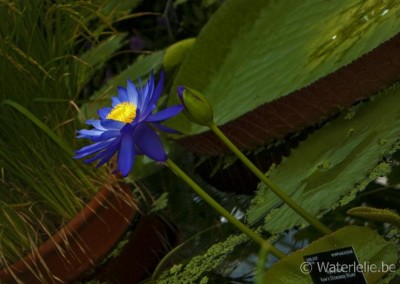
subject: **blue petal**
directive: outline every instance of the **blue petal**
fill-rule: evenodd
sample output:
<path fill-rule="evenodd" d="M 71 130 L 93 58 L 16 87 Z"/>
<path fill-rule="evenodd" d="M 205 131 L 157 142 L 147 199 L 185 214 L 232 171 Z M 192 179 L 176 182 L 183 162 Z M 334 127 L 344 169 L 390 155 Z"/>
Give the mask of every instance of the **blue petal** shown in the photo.
<path fill-rule="evenodd" d="M 152 104 L 156 104 L 159 98 L 162 93 L 164 80 L 164 73 L 162 70 L 160 73 L 160 77 L 152 99 Z"/>
<path fill-rule="evenodd" d="M 121 102 L 129 102 L 128 94 L 127 90 L 123 87 L 118 87 L 118 97 Z"/>
<path fill-rule="evenodd" d="M 91 163 L 101 158 L 107 153 L 108 153 L 108 149 L 106 149 L 102 151 L 96 155 L 88 159 L 84 160 L 85 163 Z"/>
<path fill-rule="evenodd" d="M 107 130 L 101 125 L 101 121 L 99 120 L 87 120 L 85 123 L 92 126 L 98 130 L 104 130 L 102 131 Z"/>
<path fill-rule="evenodd" d="M 184 108 L 184 106 L 180 105 L 175 105 L 161 111 L 155 114 L 149 116 L 146 120 L 148 122 L 158 122 L 163 121 L 174 116 L 175 116 L 181 112 Z"/>
<path fill-rule="evenodd" d="M 112 102 L 112 106 L 113 108 L 117 105 L 121 103 L 120 99 L 116 97 L 111 97 Z"/>
<path fill-rule="evenodd" d="M 101 135 L 104 131 L 102 130 L 97 130 L 93 129 L 91 130 L 83 129 L 76 132 L 80 135 L 78 135 L 77 138 L 84 138 L 91 139 L 92 137 L 96 137 Z"/>
<path fill-rule="evenodd" d="M 130 102 L 132 102 L 135 106 L 139 106 L 139 94 L 137 89 L 133 82 L 130 80 L 128 80 L 127 83 L 127 89 L 128 95 Z"/>
<path fill-rule="evenodd" d="M 92 137 L 92 141 L 95 142 L 104 141 L 108 140 L 112 138 L 114 138 L 121 135 L 120 131 L 118 130 L 111 130 L 103 132 L 100 136 Z"/>
<path fill-rule="evenodd" d="M 138 155 L 144 155 L 142 151 L 140 149 L 139 150 L 135 144 L 135 154 Z"/>
<path fill-rule="evenodd" d="M 143 101 L 141 107 L 142 108 L 147 108 L 151 100 L 153 95 L 154 85 L 154 77 L 152 69 L 150 75 L 150 76 L 143 91 Z"/>
<path fill-rule="evenodd" d="M 164 73 L 162 72 L 161 71 L 159 81 L 150 101 L 144 106 L 142 110 L 143 112 L 143 117 L 147 117 L 152 111 L 153 110 L 155 105 L 156 105 L 159 98 L 162 93 L 164 78 Z"/>
<path fill-rule="evenodd" d="M 91 163 L 101 158 L 102 158 L 100 162 L 98 163 L 96 167 L 98 167 L 100 166 L 109 160 L 115 153 L 117 151 L 120 140 L 121 139 L 115 139 L 111 145 L 104 150 L 99 153 L 93 157 L 89 159 L 84 160 L 85 163 Z"/>
<path fill-rule="evenodd" d="M 150 74 L 150 78 L 148 82 L 148 91 L 152 98 L 153 95 L 154 89 L 154 82 L 155 76 L 154 78 L 153 70 L 151 70 Z"/>
<path fill-rule="evenodd" d="M 141 78 L 140 77 L 138 78 L 139 86 L 140 88 L 138 90 L 140 95 L 141 94 L 142 96 L 143 91 L 143 87 Z"/>
<path fill-rule="evenodd" d="M 158 161 L 167 161 L 167 156 L 164 149 L 161 141 L 159 137 L 150 127 L 143 123 L 138 125 L 134 134 L 134 138 L 136 145 L 140 151 L 152 159 Z"/>
<path fill-rule="evenodd" d="M 154 123 L 150 124 L 164 132 L 174 134 L 182 134 L 181 132 L 166 126 L 156 123 Z"/>
<path fill-rule="evenodd" d="M 100 167 L 102 165 L 108 161 L 109 161 L 112 156 L 117 152 L 118 148 L 117 146 L 116 146 L 112 148 L 105 153 L 103 157 L 96 166 L 96 168 Z"/>
<path fill-rule="evenodd" d="M 184 105 L 184 102 L 183 93 L 185 89 L 185 87 L 183 86 L 178 86 L 177 89 L 178 97 L 182 105 Z"/>
<path fill-rule="evenodd" d="M 101 119 L 106 119 L 107 115 L 111 112 L 112 108 L 110 107 L 105 107 L 103 108 L 98 110 L 98 115 L 99 115 Z"/>
<path fill-rule="evenodd" d="M 79 159 L 84 157 L 88 155 L 90 155 L 94 153 L 102 150 L 109 146 L 113 141 L 109 141 L 105 142 L 100 142 L 89 145 L 84 147 L 79 150 L 75 151 L 75 155 L 76 154 L 73 158 L 75 159 Z"/>
<path fill-rule="evenodd" d="M 118 166 L 119 170 L 124 177 L 127 176 L 131 169 L 133 165 L 135 156 L 135 152 L 133 140 L 132 135 L 128 134 L 122 136 L 119 150 L 118 159 Z"/>
<path fill-rule="evenodd" d="M 126 124 L 123 122 L 119 121 L 110 119 L 106 119 L 106 120 L 101 121 L 101 125 L 105 128 L 111 130 L 119 130 Z"/>
<path fill-rule="evenodd" d="M 128 125 L 130 125 L 134 127 L 141 121 L 141 113 L 140 109 L 136 109 L 136 116 L 134 120 Z"/>
<path fill-rule="evenodd" d="M 135 128 L 135 124 L 125 124 L 123 128 L 120 131 L 122 135 L 130 135 L 134 132 Z"/>

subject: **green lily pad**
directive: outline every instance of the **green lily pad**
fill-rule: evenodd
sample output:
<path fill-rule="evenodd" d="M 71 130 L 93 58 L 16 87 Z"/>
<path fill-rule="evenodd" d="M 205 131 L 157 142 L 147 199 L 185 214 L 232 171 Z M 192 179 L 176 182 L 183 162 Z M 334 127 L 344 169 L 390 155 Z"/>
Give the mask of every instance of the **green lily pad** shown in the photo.
<path fill-rule="evenodd" d="M 387 174 L 391 168 L 390 164 L 381 161 L 384 156 L 398 149 L 400 126 L 399 120 L 400 116 L 400 86 L 396 86 L 375 97 L 370 101 L 333 121 L 313 134 L 297 148 L 275 168 L 270 171 L 269 177 L 278 185 L 294 200 L 313 215 L 321 215 L 336 207 L 347 203 L 353 199 L 357 191 L 364 189 L 367 184 L 378 177 Z M 254 223 L 268 215 L 264 220 L 264 229 L 272 233 L 278 233 L 297 225 L 306 225 L 305 221 L 286 205 L 280 206 L 282 204 L 279 198 L 262 185 L 248 213 L 249 222 Z"/>
<path fill-rule="evenodd" d="M 171 98 L 176 99 L 176 85 L 185 85 L 201 92 L 209 98 L 215 110 L 215 122 L 221 125 L 233 120 L 264 104 L 285 96 L 294 91 L 306 86 L 348 64 L 362 55 L 370 51 L 399 32 L 400 18 L 400 5 L 399 1 L 347 0 L 334 1 L 316 0 L 305 1 L 289 0 L 272 1 L 266 0 L 253 1 L 239 0 L 229 0 L 221 7 L 202 31 L 181 67 L 171 92 Z M 170 121 L 169 125 L 189 135 L 205 132 L 206 128 L 188 123 L 182 115 Z"/>
<path fill-rule="evenodd" d="M 370 269 L 375 264 L 377 269 L 381 269 L 383 264 L 388 265 L 395 265 L 398 259 L 396 246 L 386 241 L 377 233 L 366 227 L 350 226 L 346 226 L 322 238 L 315 241 L 305 248 L 297 251 L 280 260 L 271 267 L 265 274 L 265 283 L 284 284 L 290 283 L 303 284 L 313 284 L 311 278 L 308 274 L 301 271 L 301 265 L 306 261 L 302 258 L 305 256 L 323 252 L 352 246 L 356 254 L 358 260 L 361 265 L 367 265 Z M 372 284 L 376 282 L 386 274 L 383 272 L 373 272 L 363 273 L 368 284 Z M 368 270 L 367 266 L 364 270 Z"/>

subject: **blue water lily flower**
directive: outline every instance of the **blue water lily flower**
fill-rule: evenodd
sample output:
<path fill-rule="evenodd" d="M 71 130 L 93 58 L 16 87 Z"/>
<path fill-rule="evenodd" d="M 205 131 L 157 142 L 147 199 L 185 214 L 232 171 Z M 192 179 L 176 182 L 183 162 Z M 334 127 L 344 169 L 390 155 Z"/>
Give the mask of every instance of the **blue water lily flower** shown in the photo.
<path fill-rule="evenodd" d="M 84 129 L 78 131 L 78 138 L 85 138 L 90 140 L 95 143 L 82 148 L 74 153 L 77 155 L 73 158 L 78 159 L 93 155 L 93 156 L 83 161 L 87 163 L 98 161 L 97 167 L 101 166 L 112 158 L 114 154 L 118 153 L 116 172 L 120 172 L 123 176 L 127 176 L 133 166 L 136 155 L 145 155 L 156 161 L 163 162 L 167 161 L 167 155 L 164 149 L 161 141 L 155 129 L 170 133 L 180 133 L 175 130 L 160 124 L 162 122 L 180 113 L 183 109 L 183 105 L 177 105 L 169 107 L 157 113 L 153 113 L 156 107 L 157 102 L 162 92 L 164 75 L 162 74 L 156 87 L 155 87 L 153 73 L 143 88 L 140 80 L 140 89 L 132 81 L 128 80 L 127 84 L 127 88 L 118 87 L 118 97 L 112 97 L 112 107 L 106 107 L 98 110 L 99 120 L 89 120 L 85 123 L 94 127 L 90 130 Z"/>

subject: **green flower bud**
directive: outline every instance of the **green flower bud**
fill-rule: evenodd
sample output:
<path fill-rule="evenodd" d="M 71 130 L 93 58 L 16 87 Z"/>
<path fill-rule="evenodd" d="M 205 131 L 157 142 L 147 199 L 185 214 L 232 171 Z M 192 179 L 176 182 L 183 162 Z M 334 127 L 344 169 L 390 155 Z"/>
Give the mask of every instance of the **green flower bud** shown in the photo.
<path fill-rule="evenodd" d="M 179 99 L 185 108 L 183 112 L 188 118 L 190 120 L 195 123 L 206 126 L 212 125 L 213 121 L 213 110 L 211 105 L 204 95 L 197 91 L 187 87 L 179 86 L 178 89 L 178 95 Z"/>

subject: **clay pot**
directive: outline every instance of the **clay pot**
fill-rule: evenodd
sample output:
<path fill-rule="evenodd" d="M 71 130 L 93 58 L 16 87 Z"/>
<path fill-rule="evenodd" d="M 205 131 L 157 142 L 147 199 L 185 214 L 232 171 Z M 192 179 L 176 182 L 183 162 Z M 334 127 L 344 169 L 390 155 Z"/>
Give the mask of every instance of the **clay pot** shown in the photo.
<path fill-rule="evenodd" d="M 122 187 L 122 189 L 115 189 L 103 188 L 98 193 L 78 214 L 59 231 L 48 240 L 22 259 L 10 266 L 0 271 L 0 283 L 27 283 L 31 284 L 56 283 L 69 283 L 80 278 L 85 272 L 94 268 L 111 250 L 125 232 L 134 216 L 138 213 L 135 205 L 134 200 L 128 187 Z"/>

